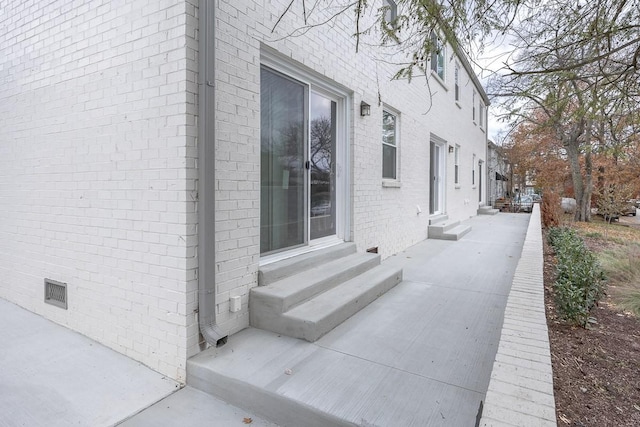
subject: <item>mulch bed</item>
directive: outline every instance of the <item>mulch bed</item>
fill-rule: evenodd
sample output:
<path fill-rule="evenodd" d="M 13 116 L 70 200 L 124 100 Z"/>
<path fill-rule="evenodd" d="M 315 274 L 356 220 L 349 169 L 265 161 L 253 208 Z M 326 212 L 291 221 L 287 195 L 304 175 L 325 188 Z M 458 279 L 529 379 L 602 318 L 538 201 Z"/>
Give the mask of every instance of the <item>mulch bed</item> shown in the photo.
<path fill-rule="evenodd" d="M 545 299 L 553 368 L 557 426 L 588 427 L 613 426 L 617 427 L 640 426 L 640 320 L 630 314 L 619 311 L 605 298 L 594 311 L 593 315 L 597 322 L 587 329 L 565 325 L 558 317 L 553 304 L 553 284 L 555 280 L 555 260 L 552 249 L 547 245 L 545 238 L 544 265 Z"/>

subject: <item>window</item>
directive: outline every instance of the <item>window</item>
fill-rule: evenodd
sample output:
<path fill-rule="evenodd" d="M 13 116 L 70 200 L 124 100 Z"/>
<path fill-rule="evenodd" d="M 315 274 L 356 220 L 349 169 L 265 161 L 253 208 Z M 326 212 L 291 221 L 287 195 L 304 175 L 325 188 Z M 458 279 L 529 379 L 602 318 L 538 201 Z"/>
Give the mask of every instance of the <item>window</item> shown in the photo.
<path fill-rule="evenodd" d="M 472 176 L 471 174 L 472 180 L 472 185 L 475 186 L 475 177 L 476 165 L 475 167 L 476 161 L 476 156 L 477 155 L 473 154 L 472 163 Z"/>
<path fill-rule="evenodd" d="M 444 81 L 445 77 L 445 48 L 442 42 L 438 36 L 434 33 L 431 33 L 431 39 L 433 50 L 431 56 L 431 70 L 435 73 Z"/>
<path fill-rule="evenodd" d="M 397 115 L 387 110 L 383 110 L 382 143 L 383 154 L 382 169 L 382 177 L 385 179 L 397 179 Z"/>
<path fill-rule="evenodd" d="M 395 1 L 393 0 L 383 0 L 383 6 L 385 9 L 384 20 L 388 23 L 395 25 L 395 21 L 397 17 L 397 6 Z"/>
<path fill-rule="evenodd" d="M 454 89 L 455 101 L 459 101 L 460 99 L 459 86 L 459 67 L 457 63 L 455 64 L 454 75 L 454 84 L 455 88 Z"/>
<path fill-rule="evenodd" d="M 476 118 L 476 92 L 474 89 L 472 97 L 472 118 L 475 124 Z"/>
<path fill-rule="evenodd" d="M 454 183 L 456 184 L 460 184 L 459 175 L 459 165 L 460 151 L 460 147 L 459 145 L 455 145 L 454 154 Z"/>
<path fill-rule="evenodd" d="M 482 102 L 482 98 L 480 98 L 479 103 L 479 123 L 481 128 L 484 128 L 484 106 Z"/>

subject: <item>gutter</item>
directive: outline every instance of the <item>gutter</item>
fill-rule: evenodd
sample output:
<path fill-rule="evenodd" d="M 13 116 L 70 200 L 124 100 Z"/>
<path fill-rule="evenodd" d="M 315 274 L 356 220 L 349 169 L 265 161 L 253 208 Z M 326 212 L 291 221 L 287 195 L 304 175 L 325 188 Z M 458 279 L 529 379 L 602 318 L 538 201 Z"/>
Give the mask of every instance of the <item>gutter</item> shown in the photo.
<path fill-rule="evenodd" d="M 199 54 L 198 87 L 199 104 L 198 127 L 198 314 L 200 332 L 210 346 L 219 346 L 226 343 L 227 337 L 216 324 L 215 271 L 215 87 L 215 38 L 215 1 L 199 0 Z"/>

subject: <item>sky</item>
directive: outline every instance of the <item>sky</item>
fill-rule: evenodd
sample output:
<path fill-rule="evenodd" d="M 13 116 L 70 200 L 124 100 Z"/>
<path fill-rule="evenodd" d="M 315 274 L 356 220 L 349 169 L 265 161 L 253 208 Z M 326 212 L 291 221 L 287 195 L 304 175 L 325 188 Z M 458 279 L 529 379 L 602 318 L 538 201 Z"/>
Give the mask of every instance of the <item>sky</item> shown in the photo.
<path fill-rule="evenodd" d="M 488 81 L 492 73 L 499 72 L 504 67 L 504 63 L 508 61 L 513 49 L 508 39 L 504 36 L 495 37 L 488 42 L 482 53 L 472 64 L 480 81 L 486 90 Z M 490 140 L 496 143 L 500 143 L 503 137 L 508 131 L 508 124 L 498 120 L 498 115 L 503 111 L 499 106 L 497 100 L 492 100 L 492 104 L 489 108 L 489 112 L 487 118 L 489 131 L 488 136 Z"/>

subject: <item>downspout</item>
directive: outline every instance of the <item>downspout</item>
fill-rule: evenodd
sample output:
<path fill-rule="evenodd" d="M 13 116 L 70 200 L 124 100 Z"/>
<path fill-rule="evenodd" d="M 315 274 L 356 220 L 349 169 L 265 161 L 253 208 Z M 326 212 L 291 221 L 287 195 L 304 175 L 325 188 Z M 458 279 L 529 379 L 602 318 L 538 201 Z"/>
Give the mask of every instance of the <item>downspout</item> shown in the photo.
<path fill-rule="evenodd" d="M 214 90 L 215 74 L 215 54 L 214 50 L 215 38 L 215 31 L 214 27 L 215 9 L 214 1 L 206 0 L 199 0 L 199 62 L 198 85 L 199 105 L 198 128 L 198 260 L 198 314 L 200 331 L 207 343 L 213 346 L 223 345 L 226 341 L 227 337 L 216 324 L 215 275 L 215 129 L 215 94 Z"/>

